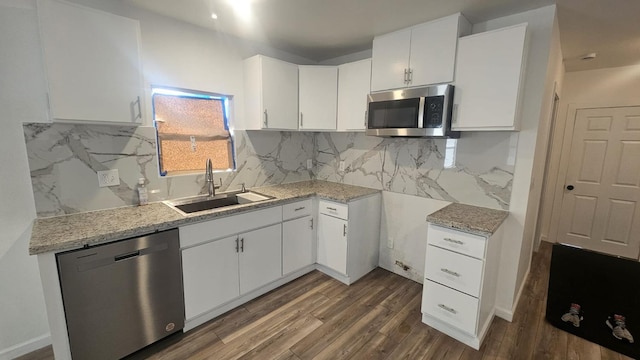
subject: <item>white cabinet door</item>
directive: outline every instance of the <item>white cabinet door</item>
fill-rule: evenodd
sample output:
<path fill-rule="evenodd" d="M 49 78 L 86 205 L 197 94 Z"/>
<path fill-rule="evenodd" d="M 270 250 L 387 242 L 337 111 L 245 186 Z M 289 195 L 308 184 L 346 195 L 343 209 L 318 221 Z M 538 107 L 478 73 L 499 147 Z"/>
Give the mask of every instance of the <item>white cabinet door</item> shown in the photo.
<path fill-rule="evenodd" d="M 347 269 L 347 221 L 320 213 L 318 223 L 318 241 L 317 262 L 322 265 L 326 266 L 338 272 L 346 275 Z"/>
<path fill-rule="evenodd" d="M 458 27 L 460 15 L 457 14 L 416 26 L 412 28 L 411 40 L 410 63 L 410 80 L 408 84 L 410 87 L 449 82 L 453 81 L 454 75 L 454 68 L 456 52 L 456 47 L 458 39 Z"/>
<path fill-rule="evenodd" d="M 373 41 L 372 58 L 371 87 L 371 91 L 378 91 L 406 87 L 405 70 L 409 69 L 409 57 L 411 42 L 411 28 L 375 37 Z"/>
<path fill-rule="evenodd" d="M 182 250 L 182 260 L 185 306 L 185 316 L 188 320 L 217 307 L 239 296 L 238 257 L 236 250 L 236 235 Z"/>
<path fill-rule="evenodd" d="M 244 85 L 245 119 L 237 119 L 235 125 L 236 129 L 247 130 L 273 129 L 278 130 L 296 130 L 298 126 L 298 65 L 259 55 L 244 60 L 243 69 Z"/>
<path fill-rule="evenodd" d="M 241 294 L 245 294 L 253 290 L 280 278 L 282 274 L 282 251 L 281 224 L 279 223 L 268 227 L 244 233 L 239 235 L 241 247 L 239 260 L 240 260 L 239 272 L 240 276 L 240 290 Z"/>
<path fill-rule="evenodd" d="M 338 71 L 337 67 L 331 66 L 299 66 L 299 103 L 300 111 L 299 128 L 307 130 L 336 130 L 336 125 L 337 98 L 338 84 Z"/>
<path fill-rule="evenodd" d="M 283 256 L 282 261 L 283 275 L 285 275 L 314 263 L 314 258 L 313 253 L 314 245 L 313 216 L 306 216 L 298 219 L 283 222 L 282 227 L 282 252 Z"/>
<path fill-rule="evenodd" d="M 51 117 L 55 120 L 87 121 L 138 124 L 142 122 L 142 82 L 139 44 L 140 40 L 139 21 L 65 2 L 40 0 L 37 4 L 41 31 L 41 37 L 48 84 Z"/>
<path fill-rule="evenodd" d="M 338 103 L 337 130 L 348 131 L 358 130 L 362 131 L 366 129 L 367 96 L 370 92 L 371 66 L 371 58 L 359 61 L 353 62 L 338 66 Z"/>
<path fill-rule="evenodd" d="M 456 86 L 454 98 L 454 117 L 452 123 L 452 130 L 518 130 L 519 116 L 518 106 L 524 66 L 526 31 L 527 24 L 522 24 L 502 29 L 476 34 L 459 39 L 456 67 Z"/>

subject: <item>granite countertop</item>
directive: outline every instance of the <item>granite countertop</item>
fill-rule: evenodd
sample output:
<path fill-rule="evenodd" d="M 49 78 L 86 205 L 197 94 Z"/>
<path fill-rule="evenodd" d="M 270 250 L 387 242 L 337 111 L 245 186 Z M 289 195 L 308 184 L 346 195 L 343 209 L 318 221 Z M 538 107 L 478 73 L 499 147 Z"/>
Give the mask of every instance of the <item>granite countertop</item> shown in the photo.
<path fill-rule="evenodd" d="M 160 202 L 138 207 L 125 207 L 38 219 L 34 220 L 29 249 L 31 255 L 49 252 L 56 252 L 137 236 L 230 215 L 251 210 L 279 205 L 305 198 L 316 196 L 325 199 L 345 203 L 380 192 L 381 190 L 316 180 L 249 189 L 252 191 L 273 197 L 274 199 L 199 212 L 194 214 L 184 215 L 165 204 Z"/>
<path fill-rule="evenodd" d="M 507 217 L 509 213 L 506 211 L 486 208 L 456 203 L 453 203 L 427 216 L 427 220 L 433 224 L 458 230 L 482 236 L 490 236 L 494 233 Z"/>

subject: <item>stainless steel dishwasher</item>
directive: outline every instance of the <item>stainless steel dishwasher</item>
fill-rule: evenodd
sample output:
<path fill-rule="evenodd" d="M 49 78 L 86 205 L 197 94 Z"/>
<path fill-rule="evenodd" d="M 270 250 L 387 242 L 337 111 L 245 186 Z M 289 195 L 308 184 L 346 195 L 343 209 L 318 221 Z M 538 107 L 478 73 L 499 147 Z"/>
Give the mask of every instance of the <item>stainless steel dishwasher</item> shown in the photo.
<path fill-rule="evenodd" d="M 117 359 L 134 352 L 164 337 L 181 330 L 184 326 L 184 302 L 178 229 L 174 229 L 144 236 L 58 254 L 57 260 L 72 359 Z"/>

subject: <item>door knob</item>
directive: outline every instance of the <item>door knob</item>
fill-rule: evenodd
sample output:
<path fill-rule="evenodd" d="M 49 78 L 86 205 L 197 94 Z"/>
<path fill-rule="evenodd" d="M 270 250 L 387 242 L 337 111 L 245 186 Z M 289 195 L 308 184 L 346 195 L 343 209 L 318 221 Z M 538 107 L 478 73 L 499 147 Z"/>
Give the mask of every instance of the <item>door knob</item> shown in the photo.
<path fill-rule="evenodd" d="M 567 184 L 566 189 L 570 191 L 574 189 L 574 186 L 572 185 L 568 185 Z"/>

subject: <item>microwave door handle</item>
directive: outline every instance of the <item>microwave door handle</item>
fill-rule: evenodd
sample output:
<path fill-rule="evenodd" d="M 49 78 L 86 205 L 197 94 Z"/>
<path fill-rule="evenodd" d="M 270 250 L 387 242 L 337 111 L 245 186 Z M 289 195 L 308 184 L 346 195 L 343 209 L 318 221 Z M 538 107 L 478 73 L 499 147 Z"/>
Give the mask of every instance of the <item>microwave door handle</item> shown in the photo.
<path fill-rule="evenodd" d="M 424 123 L 425 103 L 425 97 L 420 97 L 419 103 L 418 116 L 418 121 L 417 128 L 424 128 Z"/>

